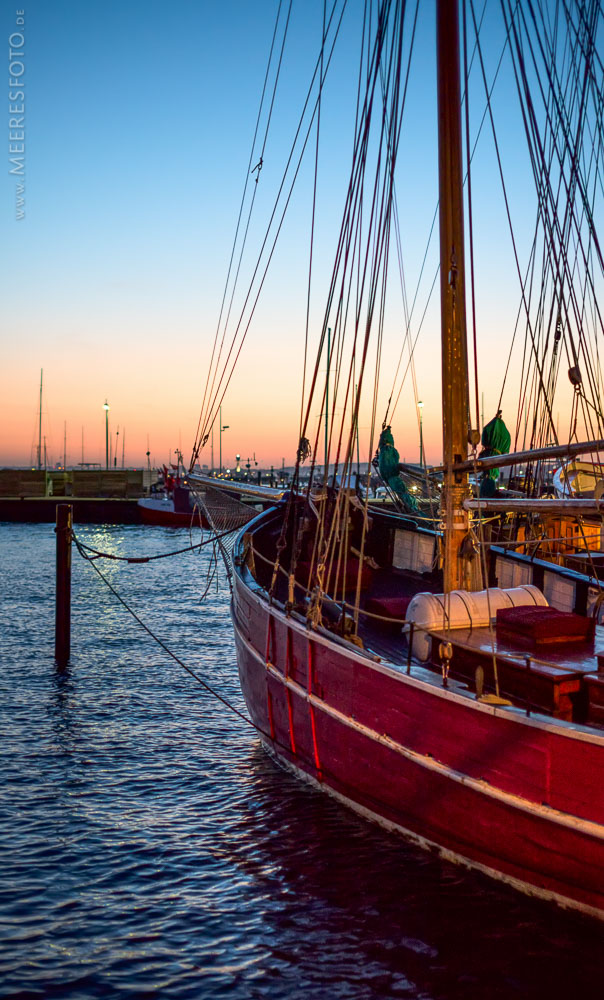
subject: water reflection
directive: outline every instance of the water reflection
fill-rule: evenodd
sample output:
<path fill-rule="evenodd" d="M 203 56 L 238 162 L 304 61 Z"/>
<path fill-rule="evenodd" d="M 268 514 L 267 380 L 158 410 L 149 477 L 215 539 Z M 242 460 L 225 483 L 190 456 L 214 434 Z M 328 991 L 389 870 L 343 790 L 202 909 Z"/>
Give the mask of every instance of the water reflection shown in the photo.
<path fill-rule="evenodd" d="M 63 753 L 69 753 L 78 735 L 79 727 L 77 713 L 77 706 L 76 681 L 68 664 L 65 668 L 56 666 L 51 675 L 51 686 L 47 709 L 56 738 L 57 745 Z"/>
<path fill-rule="evenodd" d="M 224 830 L 219 839 L 223 859 L 248 875 L 272 903 L 263 914 L 275 940 L 298 938 L 298 954 L 304 953 L 309 964 L 325 962 L 333 974 L 343 974 L 353 953 L 358 964 L 358 996 L 369 986 L 385 989 L 384 995 L 418 995 L 492 997 L 560 995 L 559 989 L 577 990 L 581 996 L 597 996 L 604 982 L 600 958 L 603 935 L 601 925 L 526 897 L 475 872 L 450 863 L 368 823 L 308 786 L 302 786 L 258 748 L 251 756 L 250 795 L 245 804 L 240 827 Z M 577 943 L 581 945 L 581 961 L 577 959 Z"/>
<path fill-rule="evenodd" d="M 0 855 L 3 873 L 0 908 L 5 948 L 0 953 L 0 982 L 7 995 L 79 997 L 159 995 L 163 997 L 316 998 L 425 997 L 478 1000 L 485 997 L 600 996 L 604 986 L 600 957 L 604 929 L 578 917 L 558 911 L 445 862 L 368 823 L 277 767 L 261 748 L 257 737 L 181 670 L 130 619 L 87 564 L 74 555 L 72 655 L 67 671 L 58 674 L 53 665 L 54 614 L 52 526 L 0 527 L 4 556 L 0 568 L 6 598 L 0 611 L 5 668 L 0 679 L 0 725 L 9 738 L 0 743 Z M 241 708 L 226 589 L 198 606 L 209 558 L 206 551 L 193 561 L 111 567 L 118 591 L 187 663 Z M 90 545 L 134 555 L 175 549 L 175 533 L 131 527 L 89 531 Z"/>

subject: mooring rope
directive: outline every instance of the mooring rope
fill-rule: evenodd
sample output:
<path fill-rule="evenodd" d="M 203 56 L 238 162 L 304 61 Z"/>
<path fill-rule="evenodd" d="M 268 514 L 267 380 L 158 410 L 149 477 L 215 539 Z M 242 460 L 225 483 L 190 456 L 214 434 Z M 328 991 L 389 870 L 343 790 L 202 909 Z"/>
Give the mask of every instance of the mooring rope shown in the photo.
<path fill-rule="evenodd" d="M 291 747 L 282 742 L 276 735 L 272 734 L 256 723 L 247 715 L 239 710 L 229 699 L 223 696 L 213 687 L 183 661 L 148 627 L 111 584 L 93 559 L 85 555 L 78 540 L 73 535 L 78 550 L 93 568 L 112 593 L 139 625 L 164 651 L 174 662 L 184 670 L 225 707 L 250 728 L 266 739 L 267 744 L 271 744 L 276 749 L 291 752 Z M 335 778 L 346 789 L 347 782 L 342 782 L 342 777 L 328 767 L 322 766 L 320 774 L 317 779 L 321 783 L 323 777 Z M 369 792 L 368 799 L 378 804 L 378 800 Z M 352 792 L 354 786 L 348 786 Z M 530 709 L 527 704 L 527 714 Z M 528 657 L 529 662 L 534 658 Z"/>
<path fill-rule="evenodd" d="M 201 677 L 172 651 L 161 638 L 154 633 L 120 595 L 93 560 L 88 557 L 84 556 L 108 588 L 122 605 L 141 627 L 163 650 L 169 656 L 210 694 L 244 723 L 279 749 L 290 751 L 291 748 L 251 719 L 248 715 L 241 711 L 227 698 L 223 696 L 211 685 Z M 323 768 L 323 773 L 336 778 L 335 773 Z M 79 545 L 76 540 L 76 545 L 80 551 Z"/>
<path fill-rule="evenodd" d="M 80 541 L 72 530 L 72 537 L 81 556 L 88 561 L 93 562 L 97 559 L 102 558 L 135 564 L 140 563 L 146 563 L 151 561 L 170 557 L 190 551 L 194 551 L 214 542 L 216 538 L 220 538 L 232 533 L 237 528 L 231 528 L 216 536 L 213 535 L 207 539 L 183 548 L 166 553 L 162 553 L 148 556 L 136 557 L 121 556 L 110 553 L 102 552 Z M 87 551 L 95 554 L 92 556 L 86 555 Z"/>
<path fill-rule="evenodd" d="M 291 754 L 291 747 L 256 723 L 226 698 L 220 694 L 172 651 L 142 620 L 126 602 L 106 578 L 96 563 L 90 557 L 85 557 L 102 580 L 122 605 L 133 617 L 141 627 L 165 652 L 169 656 L 207 691 L 249 727 L 265 738 L 272 747 L 267 746 L 269 753 L 273 746 L 276 750 L 284 750 Z M 321 774 L 337 781 L 352 792 L 354 787 L 342 781 L 342 776 L 322 765 Z M 369 792 L 366 797 L 377 805 L 379 801 Z M 278 758 L 274 758 L 278 764 Z M 316 778 L 320 782 L 322 778 Z"/>
<path fill-rule="evenodd" d="M 200 683 L 202 687 L 228 708 L 242 720 L 264 735 L 269 736 L 247 716 L 221 695 L 217 691 L 186 664 L 169 648 L 161 638 L 154 633 L 120 595 L 93 560 L 82 552 L 81 544 L 74 535 L 73 537 L 79 552 L 92 566 L 101 579 L 121 604 L 128 611 L 141 627 L 175 662 Z M 208 539 L 203 545 L 212 540 Z"/>

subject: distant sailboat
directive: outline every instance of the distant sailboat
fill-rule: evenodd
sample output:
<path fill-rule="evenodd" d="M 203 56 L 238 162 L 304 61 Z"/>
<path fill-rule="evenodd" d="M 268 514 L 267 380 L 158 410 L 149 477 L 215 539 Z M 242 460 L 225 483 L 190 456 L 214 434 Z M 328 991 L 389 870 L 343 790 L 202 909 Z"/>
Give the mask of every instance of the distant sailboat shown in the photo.
<path fill-rule="evenodd" d="M 39 471 L 43 468 L 42 461 L 42 411 L 43 389 L 43 369 L 41 369 L 40 378 L 39 408 L 38 431 L 37 460 L 37 467 Z"/>

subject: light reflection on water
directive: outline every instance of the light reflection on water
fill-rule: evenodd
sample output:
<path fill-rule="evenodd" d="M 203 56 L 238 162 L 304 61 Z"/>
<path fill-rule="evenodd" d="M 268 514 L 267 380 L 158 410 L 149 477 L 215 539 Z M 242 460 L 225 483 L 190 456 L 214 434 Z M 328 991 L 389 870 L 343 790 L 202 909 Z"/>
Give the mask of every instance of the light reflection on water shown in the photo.
<path fill-rule="evenodd" d="M 257 737 L 181 670 L 138 626 L 74 551 L 72 657 L 68 671 L 54 669 L 54 536 L 52 525 L 0 525 L 2 671 L 0 675 L 1 772 L 0 799 L 0 995 L 79 998 L 120 996 L 316 998 L 423 997 L 444 998 L 602 996 L 604 977 L 600 957 L 604 934 L 601 926 L 532 901 L 440 860 L 363 821 L 279 769 L 260 748 Z M 242 709 L 224 585 L 199 604 L 206 577 L 208 553 L 140 565 L 103 562 L 103 573 L 175 653 Z M 119 554 L 148 554 L 188 545 L 188 532 L 131 526 L 75 529 L 93 547 Z"/>

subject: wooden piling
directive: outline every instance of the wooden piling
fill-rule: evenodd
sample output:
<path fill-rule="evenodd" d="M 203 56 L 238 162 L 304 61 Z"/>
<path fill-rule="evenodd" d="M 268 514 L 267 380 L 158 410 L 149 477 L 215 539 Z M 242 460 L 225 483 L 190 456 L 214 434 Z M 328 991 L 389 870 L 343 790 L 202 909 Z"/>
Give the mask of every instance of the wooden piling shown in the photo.
<path fill-rule="evenodd" d="M 59 504 L 56 508 L 56 606 L 55 633 L 55 658 L 58 667 L 66 667 L 70 654 L 71 587 L 72 514 L 72 506 L 68 504 Z"/>

